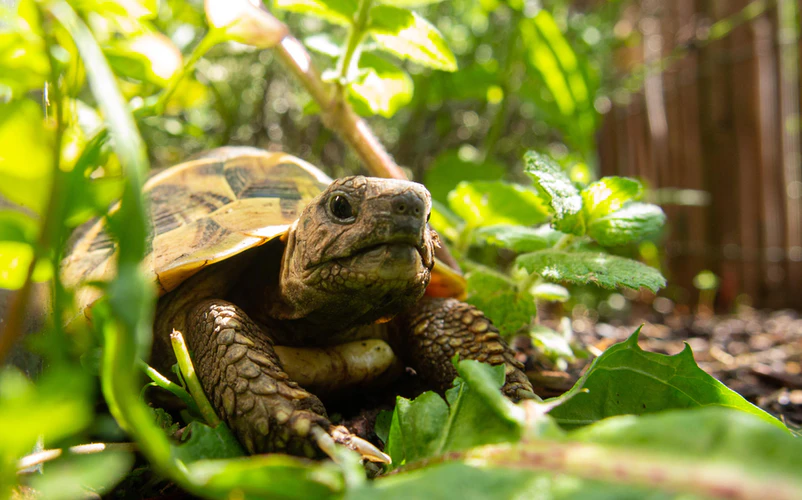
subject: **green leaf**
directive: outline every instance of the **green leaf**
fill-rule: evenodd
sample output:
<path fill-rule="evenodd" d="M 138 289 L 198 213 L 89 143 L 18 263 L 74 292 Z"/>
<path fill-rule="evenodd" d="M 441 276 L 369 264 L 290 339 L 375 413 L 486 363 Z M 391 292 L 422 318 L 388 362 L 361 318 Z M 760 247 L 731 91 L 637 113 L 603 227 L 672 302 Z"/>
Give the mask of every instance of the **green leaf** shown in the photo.
<path fill-rule="evenodd" d="M 38 224 L 28 215 L 16 210 L 0 210 L 0 241 L 11 241 L 23 243 L 34 243 L 38 237 L 39 229 Z"/>
<path fill-rule="evenodd" d="M 776 475 L 799 481 L 799 472 L 802 467 L 802 441 L 793 437 L 784 426 L 772 418 L 768 423 L 763 416 L 717 406 L 664 412 L 640 417 L 626 416 L 609 418 L 571 432 L 570 439 L 601 444 L 614 449 L 625 449 L 633 454 L 656 453 L 672 456 L 676 462 L 685 462 L 703 460 L 711 469 L 725 464 L 740 470 L 745 474 L 768 482 L 770 477 Z M 704 474 L 704 469 L 699 471 L 700 476 Z"/>
<path fill-rule="evenodd" d="M 410 60 L 424 66 L 445 71 L 457 71 L 457 65 L 456 58 L 437 29 L 418 14 L 405 9 L 387 5 L 378 5 L 371 8 L 370 13 L 371 21 L 369 31 L 378 44 L 378 48 L 386 51 L 400 58 Z"/>
<path fill-rule="evenodd" d="M 461 182 L 448 196 L 449 207 L 470 226 L 476 227 L 503 224 L 533 225 L 544 222 L 547 216 L 546 208 L 537 192 L 531 188 L 515 184 L 511 184 L 499 181 L 477 181 L 473 182 Z"/>
<path fill-rule="evenodd" d="M 331 462 L 316 462 L 279 454 L 268 454 L 225 460 L 200 460 L 189 465 L 189 473 L 196 485 L 203 485 L 202 491 L 205 497 L 219 499 L 231 499 L 231 493 L 235 491 L 244 498 L 275 498 L 298 499 L 318 498 L 323 499 L 341 497 L 345 486 L 343 475 L 338 466 Z"/>
<path fill-rule="evenodd" d="M 458 150 L 448 150 L 439 154 L 427 168 L 424 175 L 424 183 L 434 199 L 445 203 L 448 198 L 448 193 L 454 189 L 461 181 L 473 181 L 484 180 L 493 181 L 501 179 L 507 171 L 503 164 L 492 161 L 477 162 L 461 158 Z"/>
<path fill-rule="evenodd" d="M 612 176 L 614 177 L 605 177 L 592 183 L 582 190 L 581 195 L 583 199 L 583 209 L 586 219 L 591 222 L 597 218 L 606 216 L 622 208 L 627 202 L 639 200 L 643 194 L 643 189 L 640 182 L 631 178 Z"/>
<path fill-rule="evenodd" d="M 50 75 L 50 66 L 42 30 L 34 2 L 29 0 L 22 0 L 16 7 L 16 16 L 13 9 L 6 15 L 0 10 L 0 19 L 3 19 L 3 28 L 0 32 L 0 96 L 5 88 L 10 90 L 12 97 L 20 97 L 35 89 L 43 89 L 45 81 Z"/>
<path fill-rule="evenodd" d="M 530 273 L 536 273 L 546 279 L 556 282 L 567 282 L 575 284 L 584 284 L 593 283 L 603 288 L 612 289 L 620 286 L 638 290 L 642 286 L 655 292 L 666 284 L 665 279 L 658 270 L 631 259 L 594 252 L 571 252 L 549 249 L 521 255 L 516 259 L 516 266 L 526 269 Z"/>
<path fill-rule="evenodd" d="M 444 205 L 436 200 L 432 200 L 432 209 L 429 223 L 437 232 L 441 236 L 450 241 L 457 241 L 460 236 L 461 226 L 465 225 L 457 215 L 452 212 Z"/>
<path fill-rule="evenodd" d="M 189 463 L 204 459 L 229 458 L 244 456 L 245 453 L 236 438 L 226 424 L 222 423 L 213 428 L 199 421 L 193 421 L 188 425 L 189 437 L 179 446 L 174 447 L 175 457 L 184 462 Z"/>
<path fill-rule="evenodd" d="M 570 344 L 564 335 L 547 327 L 540 325 L 534 325 L 530 331 L 530 337 L 536 349 L 551 359 L 573 359 L 575 356 Z"/>
<path fill-rule="evenodd" d="M 0 241 L 0 288 L 12 290 L 18 290 L 24 285 L 29 267 L 34 257 L 34 249 L 30 244 L 13 241 Z M 44 260 L 39 260 L 36 265 L 33 272 L 32 279 L 37 282 L 46 281 L 52 277 L 52 270 L 48 262 Z"/>
<path fill-rule="evenodd" d="M 370 110 L 371 114 L 378 114 L 387 118 L 392 117 L 398 109 L 409 103 L 412 97 L 413 89 L 413 83 L 408 74 L 393 64 L 372 53 L 366 52 L 361 55 L 359 63 L 359 77 L 348 85 L 350 97 L 362 103 Z"/>
<path fill-rule="evenodd" d="M 474 238 L 485 241 L 490 244 L 511 250 L 519 253 L 535 251 L 553 247 L 564 234 L 553 229 L 547 225 L 542 225 L 536 228 L 517 225 L 500 224 L 479 228 L 473 232 Z"/>
<path fill-rule="evenodd" d="M 117 74 L 131 78 L 135 80 L 152 83 L 164 87 L 182 66 L 182 56 L 180 52 L 170 39 L 159 33 L 145 33 L 137 36 L 114 40 L 110 46 L 104 48 L 104 52 L 111 66 Z"/>
<path fill-rule="evenodd" d="M 690 346 L 686 345 L 684 351 L 672 356 L 644 351 L 638 345 L 639 327 L 627 341 L 612 346 L 596 359 L 577 385 L 581 385 L 589 392 L 581 393 L 554 409 L 550 414 L 561 426 L 570 428 L 589 424 L 611 416 L 630 414 L 638 415 L 673 409 L 718 406 L 726 407 L 752 414 L 784 430 L 784 425 L 764 411 L 755 406 L 708 374 L 696 365 Z"/>
<path fill-rule="evenodd" d="M 42 213 L 48 201 L 54 158 L 55 139 L 53 131 L 46 126 L 40 104 L 28 99 L 0 105 L 0 193 L 9 200 L 35 212 Z"/>
<path fill-rule="evenodd" d="M 274 6 L 279 9 L 320 17 L 330 22 L 337 24 L 346 26 L 352 24 L 358 9 L 358 2 L 355 0 L 274 0 Z"/>
<path fill-rule="evenodd" d="M 585 222 L 582 216 L 583 201 L 579 191 L 573 184 L 568 176 L 556 162 L 546 155 L 530 151 L 524 155 L 525 165 L 525 172 L 533 178 L 536 188 L 550 207 L 553 214 L 553 226 L 562 232 L 581 236 L 585 234 Z"/>
<path fill-rule="evenodd" d="M 510 337 L 531 323 L 537 312 L 534 297 L 527 292 L 517 292 L 513 284 L 502 275 L 480 269 L 476 269 L 466 274 L 468 294 L 466 301 L 484 312 L 493 322 L 503 336 Z"/>
<path fill-rule="evenodd" d="M 514 441 L 520 437 L 524 412 L 502 395 L 500 389 L 505 380 L 504 365 L 492 366 L 470 360 L 458 362 L 457 369 L 461 378 L 455 379 L 455 386 L 446 392 L 446 403 L 437 393 L 427 392 L 412 401 L 399 397 L 392 419 L 386 451 L 393 459 L 393 467 L 453 451 L 457 451 L 485 444 Z"/>
<path fill-rule="evenodd" d="M 313 51 L 336 59 L 343 51 L 341 42 L 337 42 L 329 33 L 320 33 L 304 39 L 304 45 Z"/>
<path fill-rule="evenodd" d="M 442 2 L 444 0 L 379 0 L 378 4 L 379 3 L 387 4 L 399 7 L 409 8 L 420 7 L 436 3 Z"/>
<path fill-rule="evenodd" d="M 98 495 L 109 493 L 127 474 L 134 462 L 134 457 L 132 453 L 114 451 L 91 455 L 73 455 L 61 458 L 45 466 L 43 474 L 32 475 L 30 486 L 43 498 L 58 500 L 72 500 L 78 498 L 85 498 L 88 492 Z"/>
<path fill-rule="evenodd" d="M 664 225 L 666 217 L 661 208 L 656 205 L 641 203 L 629 203 L 619 210 L 591 221 L 588 226 L 588 234 L 602 246 L 616 246 L 639 242 L 659 232 Z"/>

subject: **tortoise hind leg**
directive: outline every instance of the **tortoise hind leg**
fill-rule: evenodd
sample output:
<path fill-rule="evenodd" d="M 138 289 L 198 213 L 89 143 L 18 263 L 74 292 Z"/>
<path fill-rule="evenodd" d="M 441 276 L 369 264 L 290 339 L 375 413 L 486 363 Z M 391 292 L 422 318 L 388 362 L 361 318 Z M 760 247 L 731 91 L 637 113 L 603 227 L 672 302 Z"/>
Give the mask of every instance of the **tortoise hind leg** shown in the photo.
<path fill-rule="evenodd" d="M 436 298 L 425 296 L 412 311 L 397 318 L 393 343 L 409 364 L 430 384 L 442 391 L 450 387 L 457 374 L 451 360 L 456 353 L 460 359 L 472 359 L 496 365 L 504 364 L 506 379 L 502 392 L 513 400 L 536 398 L 531 384 L 523 370 L 523 365 L 515 359 L 513 351 L 500 336 L 498 331 L 480 310 L 471 305 L 452 298 Z"/>
<path fill-rule="evenodd" d="M 213 299 L 201 302 L 189 311 L 184 334 L 193 353 L 193 358 L 202 386 L 220 415 L 234 432 L 249 453 L 284 451 L 297 455 L 313 457 L 320 455 L 311 430 L 316 426 L 328 431 L 330 425 L 323 405 L 317 397 L 301 388 L 285 373 L 275 352 L 269 334 L 256 325 L 240 308 L 226 301 Z"/>

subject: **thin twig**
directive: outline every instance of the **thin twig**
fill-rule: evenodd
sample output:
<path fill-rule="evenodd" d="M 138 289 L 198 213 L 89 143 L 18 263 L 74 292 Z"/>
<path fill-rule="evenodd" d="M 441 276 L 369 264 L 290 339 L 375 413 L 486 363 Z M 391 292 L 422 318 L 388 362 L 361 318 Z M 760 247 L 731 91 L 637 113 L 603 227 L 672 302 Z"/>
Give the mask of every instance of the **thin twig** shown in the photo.
<path fill-rule="evenodd" d="M 74 455 L 86 455 L 109 451 L 113 452 L 117 451 L 134 452 L 138 450 L 136 443 L 91 443 L 71 447 L 66 449 L 50 449 L 44 450 L 25 456 L 17 462 L 17 474 L 25 473 L 27 469 L 55 459 L 66 453 Z"/>

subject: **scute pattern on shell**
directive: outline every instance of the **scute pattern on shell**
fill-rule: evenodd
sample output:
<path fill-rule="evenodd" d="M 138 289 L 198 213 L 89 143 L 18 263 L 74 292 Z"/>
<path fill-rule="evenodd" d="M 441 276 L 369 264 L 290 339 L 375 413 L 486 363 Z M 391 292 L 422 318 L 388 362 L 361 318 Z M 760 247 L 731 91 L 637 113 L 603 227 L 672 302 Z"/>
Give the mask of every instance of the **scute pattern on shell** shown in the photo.
<path fill-rule="evenodd" d="M 167 293 L 204 267 L 264 243 L 285 232 L 296 219 L 305 205 L 332 181 L 315 167 L 291 155 L 243 147 L 228 147 L 215 150 L 201 157 L 165 170 L 152 176 L 144 186 L 150 207 L 152 232 L 149 244 L 150 252 L 145 260 L 146 271 L 158 285 L 160 294 Z M 64 283 L 69 286 L 111 278 L 115 267 L 115 244 L 107 233 L 105 223 L 100 219 L 75 242 L 62 267 Z M 79 295 L 79 305 L 88 306 L 96 299 L 97 292 L 85 288 Z"/>

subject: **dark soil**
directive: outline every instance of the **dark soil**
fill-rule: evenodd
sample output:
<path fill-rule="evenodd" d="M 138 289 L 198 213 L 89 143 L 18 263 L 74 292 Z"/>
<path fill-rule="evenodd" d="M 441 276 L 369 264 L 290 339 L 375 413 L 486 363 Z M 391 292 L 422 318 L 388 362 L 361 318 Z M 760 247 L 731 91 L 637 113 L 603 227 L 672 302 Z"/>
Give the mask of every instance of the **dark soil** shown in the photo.
<path fill-rule="evenodd" d="M 802 315 L 791 310 L 763 311 L 741 306 L 737 314 L 725 315 L 701 314 L 678 314 L 674 312 L 664 315 L 649 311 L 643 321 L 600 321 L 580 312 L 574 314 L 572 325 L 576 341 L 590 352 L 593 356 L 569 364 L 567 370 L 558 370 L 554 364 L 527 349 L 522 354 L 537 392 L 546 397 L 558 395 L 570 388 L 593 359 L 611 345 L 626 339 L 643 323 L 639 344 L 644 350 L 672 355 L 681 351 L 687 343 L 692 349 L 696 360 L 700 367 L 751 402 L 778 417 L 792 428 L 799 429 L 802 425 Z M 518 348 L 527 343 L 519 338 L 515 343 Z"/>

